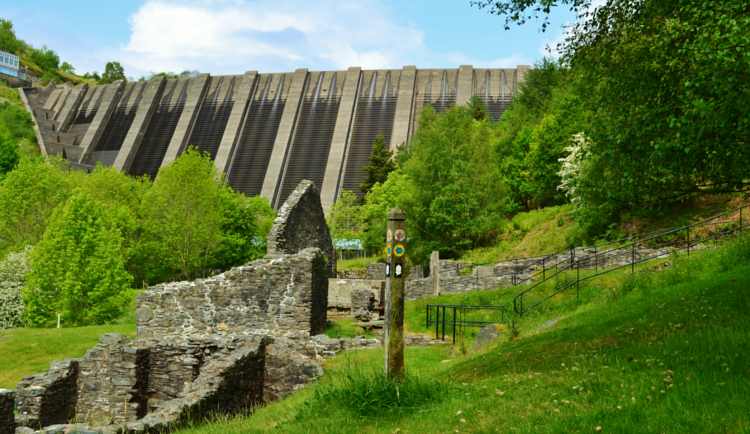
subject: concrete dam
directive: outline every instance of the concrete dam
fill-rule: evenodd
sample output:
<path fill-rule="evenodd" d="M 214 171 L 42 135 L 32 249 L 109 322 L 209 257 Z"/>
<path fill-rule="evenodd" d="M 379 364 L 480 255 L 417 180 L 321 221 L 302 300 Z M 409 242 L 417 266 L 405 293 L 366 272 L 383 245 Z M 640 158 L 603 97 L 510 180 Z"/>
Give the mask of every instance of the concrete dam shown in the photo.
<path fill-rule="evenodd" d="M 309 72 L 306 68 L 290 73 L 259 73 L 250 70 L 243 75 L 214 76 L 202 74 L 192 78 L 167 79 L 158 76 L 152 80 L 91 86 L 85 84 L 73 87 L 68 84 L 20 89 L 21 98 L 36 122 L 37 141 L 43 154 L 64 156 L 75 170 L 92 171 L 98 162 L 135 176 L 147 175 L 154 180 L 160 167 L 167 165 L 192 145 L 209 154 L 232 188 L 249 196 L 262 195 L 276 208 L 280 207 L 302 179 L 312 180 L 320 188 L 322 203 L 326 212 L 344 188 L 361 195 L 358 186 L 364 178 L 363 166 L 367 165 L 375 137 L 382 134 L 392 150 L 409 140 L 418 127 L 418 116 L 425 104 L 430 103 L 439 113 L 454 104 L 465 104 L 475 94 L 487 105 L 490 118 L 496 122 L 505 110 L 529 66 L 519 66 L 513 69 L 479 69 L 467 66 L 451 69 L 419 69 L 408 66 L 393 70 L 364 70 L 356 66 L 344 71 Z"/>

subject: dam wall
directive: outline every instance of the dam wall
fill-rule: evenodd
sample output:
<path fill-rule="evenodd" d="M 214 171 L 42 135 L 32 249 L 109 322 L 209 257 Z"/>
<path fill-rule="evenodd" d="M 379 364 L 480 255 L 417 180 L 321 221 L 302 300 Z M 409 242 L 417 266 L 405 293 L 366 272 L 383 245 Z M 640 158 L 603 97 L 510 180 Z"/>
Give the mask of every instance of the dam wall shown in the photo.
<path fill-rule="evenodd" d="M 72 168 L 89 172 L 99 163 L 136 176 L 146 175 L 155 180 L 160 168 L 170 163 L 192 145 L 209 154 L 234 190 L 249 196 L 262 195 L 278 210 L 302 179 L 312 180 L 320 188 L 322 204 L 326 213 L 344 188 L 361 196 L 358 186 L 364 178 L 363 166 L 367 165 L 376 135 L 383 135 L 391 151 L 409 140 L 418 127 L 419 114 L 428 102 L 439 113 L 456 104 L 466 104 L 474 94 L 482 99 L 493 122 L 497 121 L 509 105 L 529 66 L 520 66 L 510 69 L 481 69 L 465 65 L 452 69 L 419 69 L 413 66 L 388 70 L 364 70 L 356 66 L 344 71 L 310 71 L 303 69 L 288 73 L 259 73 L 251 70 L 242 75 L 213 76 L 204 74 L 189 78 L 166 79 L 158 76 L 152 80 L 127 83 L 120 81 L 105 85 L 72 87 L 68 84 L 19 89 L 37 125 L 37 138 L 43 154 L 60 155 L 68 160 Z"/>

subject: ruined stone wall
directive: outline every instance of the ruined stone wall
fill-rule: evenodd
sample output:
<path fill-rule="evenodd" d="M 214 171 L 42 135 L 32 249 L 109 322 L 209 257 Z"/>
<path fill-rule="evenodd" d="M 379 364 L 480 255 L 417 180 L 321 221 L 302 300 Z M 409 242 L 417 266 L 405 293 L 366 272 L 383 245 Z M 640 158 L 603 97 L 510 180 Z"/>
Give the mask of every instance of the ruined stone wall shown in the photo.
<path fill-rule="evenodd" d="M 149 338 L 182 335 L 267 335 L 280 337 L 300 331 L 314 335 L 325 331 L 328 290 L 328 281 L 325 258 L 318 249 L 306 249 L 295 255 L 269 255 L 265 259 L 257 260 L 210 278 L 187 282 L 168 283 L 155 286 L 137 296 L 137 329 L 139 338 Z"/>
<path fill-rule="evenodd" d="M 386 263 L 369 263 L 366 265 L 367 275 L 367 279 L 374 280 L 385 280 L 386 278 L 385 274 L 386 274 Z"/>
<path fill-rule="evenodd" d="M 366 268 L 354 268 L 350 269 L 341 270 L 337 271 L 337 278 L 342 279 L 367 279 L 367 272 Z"/>
<path fill-rule="evenodd" d="M 316 247 L 321 250 L 328 260 L 326 266 L 329 278 L 337 278 L 337 260 L 332 240 L 320 199 L 320 194 L 313 181 L 303 180 L 288 198 L 278 213 L 273 226 L 268 235 L 268 247 L 267 251 L 269 255 L 280 254 L 293 254 L 308 248 Z"/>
<path fill-rule="evenodd" d="M 78 361 L 74 359 L 67 359 L 61 363 L 56 361 L 51 364 L 49 370 L 45 373 L 25 377 L 17 385 L 15 406 L 17 411 L 16 422 L 19 427 L 37 428 L 43 426 L 67 423 L 74 418 L 77 399 L 76 389 L 78 374 Z"/>
<path fill-rule="evenodd" d="M 134 340 L 118 334 L 103 334 L 100 339 L 101 343 L 87 352 L 83 358 L 52 363 L 48 372 L 25 378 L 18 386 L 15 405 L 18 412 L 15 421 L 21 426 L 35 429 L 68 423 L 75 418 L 81 433 L 91 429 L 107 434 L 119 432 L 125 426 L 130 433 L 160 432 L 190 418 L 199 419 L 213 411 L 224 414 L 243 410 L 262 401 L 264 385 L 266 346 L 273 341 L 264 337 L 240 337 L 198 341 L 186 339 Z M 13 394 L 0 392 L 0 423 L 7 415 L 5 399 Z M 69 432 L 73 426 L 58 427 L 60 432 Z M 12 404 L 9 411 L 12 417 Z"/>
<path fill-rule="evenodd" d="M 0 434 L 13 434 L 16 428 L 14 412 L 15 391 L 6 389 L 0 389 Z"/>
<path fill-rule="evenodd" d="M 380 304 L 383 299 L 382 290 L 385 286 L 384 280 L 348 279 L 329 279 L 328 302 L 328 310 L 330 315 L 335 315 L 343 312 L 348 314 L 352 308 L 352 294 L 354 290 L 363 289 L 371 291 L 373 297 L 374 297 L 376 304 Z"/>
<path fill-rule="evenodd" d="M 100 335 L 100 344 L 87 351 L 84 357 L 78 361 L 80 376 L 77 386 L 77 396 L 76 415 L 79 422 L 95 425 L 100 425 L 111 422 L 120 424 L 137 420 L 147 414 L 147 399 L 146 388 L 149 376 L 148 349 L 135 347 L 135 341 L 125 336 L 111 333 Z"/>

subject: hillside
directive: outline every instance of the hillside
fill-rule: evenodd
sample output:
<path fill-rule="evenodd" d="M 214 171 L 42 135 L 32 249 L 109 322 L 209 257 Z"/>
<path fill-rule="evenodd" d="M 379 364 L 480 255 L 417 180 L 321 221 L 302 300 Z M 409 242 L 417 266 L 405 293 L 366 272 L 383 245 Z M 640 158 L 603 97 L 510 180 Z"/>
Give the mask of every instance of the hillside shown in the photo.
<path fill-rule="evenodd" d="M 335 432 L 360 433 L 487 432 L 532 433 L 589 432 L 620 433 L 749 432 L 750 422 L 745 408 L 750 396 L 748 365 L 750 321 L 746 313 L 750 305 L 750 269 L 746 264 L 750 245 L 747 238 L 729 248 L 701 254 L 700 260 L 679 259 L 671 270 L 613 277 L 607 288 L 589 287 L 583 302 L 554 300 L 555 310 L 520 320 L 521 334 L 515 339 L 507 339 L 478 353 L 464 355 L 454 347 L 406 348 L 406 367 L 414 380 L 390 395 L 377 384 L 384 354 L 379 350 L 347 353 L 326 362 L 326 375 L 315 385 L 286 400 L 256 410 L 252 416 L 228 420 L 218 419 L 179 432 L 187 434 L 270 432 L 302 433 Z M 409 319 L 416 320 L 424 314 L 412 303 L 407 310 Z M 409 402 L 410 394 L 422 400 L 407 407 L 397 407 L 398 401 Z M 534 332 L 530 330 L 554 318 L 560 318 L 554 325 Z"/>

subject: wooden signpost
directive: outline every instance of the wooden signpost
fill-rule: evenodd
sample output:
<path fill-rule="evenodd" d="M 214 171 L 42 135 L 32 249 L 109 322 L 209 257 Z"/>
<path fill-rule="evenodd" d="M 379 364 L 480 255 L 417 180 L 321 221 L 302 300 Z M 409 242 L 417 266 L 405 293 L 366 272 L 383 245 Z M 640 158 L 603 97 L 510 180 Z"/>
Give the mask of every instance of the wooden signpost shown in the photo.
<path fill-rule="evenodd" d="M 397 206 L 387 214 L 388 221 L 387 225 L 386 270 L 385 320 L 384 335 L 385 359 L 385 371 L 392 380 L 400 381 L 404 380 L 404 309 L 405 277 L 406 227 L 406 213 Z"/>

